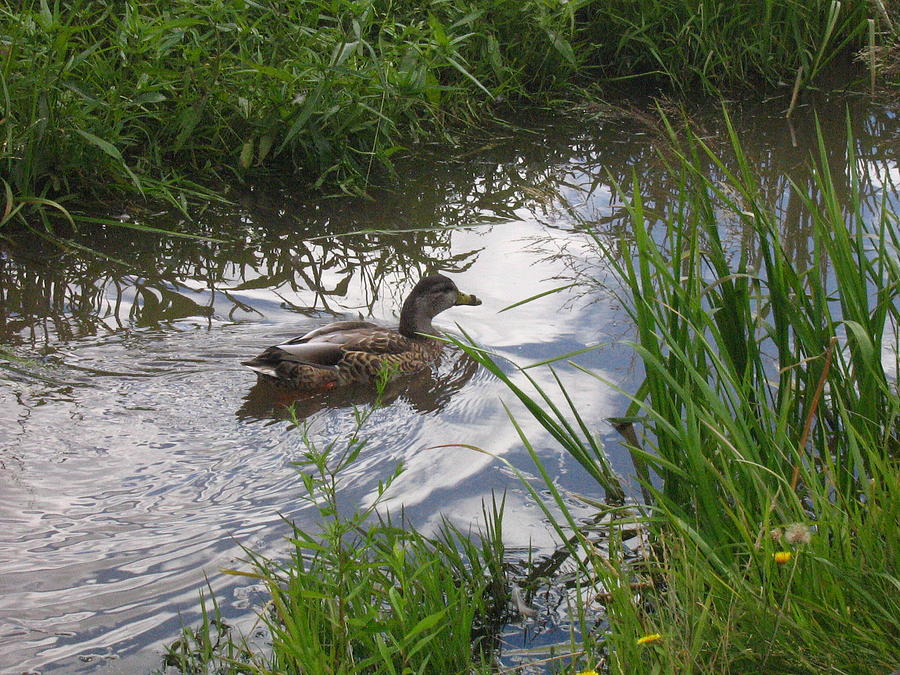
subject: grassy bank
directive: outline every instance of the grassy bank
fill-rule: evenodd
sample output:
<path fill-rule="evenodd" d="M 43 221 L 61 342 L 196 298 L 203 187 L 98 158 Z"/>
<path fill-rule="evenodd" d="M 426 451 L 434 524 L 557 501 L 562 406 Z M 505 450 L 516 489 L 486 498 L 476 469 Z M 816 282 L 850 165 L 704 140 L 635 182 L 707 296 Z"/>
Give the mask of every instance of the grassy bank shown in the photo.
<path fill-rule="evenodd" d="M 295 172 L 310 187 L 355 191 L 389 176 L 392 156 L 412 144 L 483 119 L 496 109 L 526 99 L 543 103 L 583 97 L 597 83 L 607 95 L 618 95 L 623 80 L 637 80 L 684 93 L 790 82 L 810 85 L 837 56 L 871 44 L 882 61 L 896 39 L 898 20 L 883 10 L 882 0 L 775 0 L 724 4 L 700 0 L 621 2 L 537 0 L 530 2 L 406 2 L 349 0 L 284 3 L 217 0 L 107 3 L 94 0 L 29 0 L 0 6 L 0 100 L 2 104 L 0 174 L 7 187 L 2 224 L 52 199 L 68 203 L 115 190 L 165 198 L 183 207 L 187 198 L 212 194 L 192 180 L 221 192 L 225 185 L 259 171 Z"/>

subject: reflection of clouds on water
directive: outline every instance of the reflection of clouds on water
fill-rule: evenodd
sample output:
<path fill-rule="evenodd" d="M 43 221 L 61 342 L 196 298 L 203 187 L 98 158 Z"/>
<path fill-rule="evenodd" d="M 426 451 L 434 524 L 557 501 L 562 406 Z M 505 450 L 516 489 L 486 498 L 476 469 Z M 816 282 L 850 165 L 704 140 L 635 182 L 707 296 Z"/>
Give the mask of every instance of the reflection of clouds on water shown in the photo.
<path fill-rule="evenodd" d="M 254 376 L 238 363 L 280 338 L 296 335 L 338 318 L 368 318 L 394 324 L 404 296 L 424 272 L 442 271 L 485 301 L 481 307 L 458 307 L 440 317 L 439 325 L 453 332 L 457 323 L 481 345 L 524 366 L 601 342 L 602 347 L 572 359 L 630 391 L 639 376 L 627 347 L 607 343 L 630 330 L 622 312 L 606 290 L 569 289 L 499 313 L 501 308 L 576 279 L 604 280 L 605 271 L 583 228 L 592 227 L 613 242 L 628 238 L 628 221 L 610 183 L 630 184 L 634 171 L 651 218 L 671 202 L 678 185 L 657 157 L 653 134 L 638 136 L 632 124 L 610 122 L 528 137 L 504 136 L 460 163 L 439 156 L 418 158 L 397 189 L 373 200 L 298 201 L 287 190 L 255 188 L 238 197 L 238 207 L 212 206 L 199 224 L 226 242 L 165 239 L 110 228 L 83 231 L 84 243 L 130 264 L 123 270 L 104 259 L 55 250 L 7 250 L 0 262 L 0 340 L 18 360 L 0 363 L 0 521 L 0 557 L 5 589 L 0 601 L 0 670 L 42 668 L 50 662 L 78 669 L 77 655 L 114 649 L 128 657 L 174 635 L 197 616 L 197 593 L 207 573 L 227 619 L 246 613 L 245 592 L 219 569 L 242 566 L 240 544 L 272 554 L 285 551 L 282 515 L 314 530 L 319 515 L 305 505 L 294 465 L 303 449 L 299 432 L 286 422 L 277 400 L 254 388 Z M 407 466 L 386 503 L 420 527 L 434 529 L 442 514 L 463 529 L 481 521 L 482 500 L 506 493 L 505 539 L 510 546 L 552 546 L 551 532 L 513 473 L 497 459 L 462 447 L 428 449 L 443 444 L 472 444 L 495 454 L 531 475 L 535 471 L 500 401 L 507 404 L 562 491 L 602 499 L 602 492 L 497 380 L 468 362 L 450 359 L 431 372 L 397 382 L 363 431 L 369 442 L 342 482 L 341 509 L 368 504 L 399 461 Z M 768 200 L 783 210 L 797 261 L 809 257 L 808 223 L 783 176 L 797 170 L 799 185 L 812 189 L 802 168 L 811 148 L 811 118 L 790 131 L 781 116 L 755 117 L 735 118 Z M 561 361 L 555 365 L 586 425 L 606 446 L 614 469 L 628 478 L 631 463 L 605 418 L 622 414 L 628 401 L 614 389 Z M 898 181 L 896 158 L 877 141 L 897 121 L 877 112 L 851 116 L 870 204 Z M 353 405 L 371 405 L 373 392 L 366 388 L 297 401 L 316 443 L 345 440 L 354 430 Z M 844 105 L 823 123 L 839 131 L 827 139 L 834 170 L 843 162 Z M 543 366 L 528 371 L 560 406 L 565 403 L 549 370 Z M 718 121 L 706 130 L 710 144 L 726 140 Z M 529 391 L 525 378 L 502 360 L 504 370 Z"/>

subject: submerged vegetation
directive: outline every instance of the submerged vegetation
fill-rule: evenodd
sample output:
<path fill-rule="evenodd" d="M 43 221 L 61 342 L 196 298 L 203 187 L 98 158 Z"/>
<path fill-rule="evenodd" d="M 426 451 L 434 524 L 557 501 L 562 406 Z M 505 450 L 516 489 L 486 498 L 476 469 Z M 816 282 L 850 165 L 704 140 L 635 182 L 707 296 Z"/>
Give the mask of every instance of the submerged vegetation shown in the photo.
<path fill-rule="evenodd" d="M 767 0 L 763 2 L 720 3 L 701 0 L 618 2 L 539 0 L 524 2 L 403 2 L 328 0 L 279 3 L 244 0 L 165 1 L 29 0 L 23 3 L 0 2 L 0 174 L 5 186 L 5 211 L 0 223 L 27 218 L 31 206 L 54 211 L 87 194 L 108 195 L 111 189 L 165 198 L 183 208 L 190 197 L 210 196 L 250 173 L 268 170 L 296 172 L 312 186 L 357 192 L 391 167 L 391 156 L 413 143 L 442 134 L 447 129 L 483 120 L 495 108 L 526 99 L 541 102 L 590 97 L 589 87 L 616 92 L 625 79 L 682 92 L 789 82 L 800 88 L 812 84 L 838 56 L 868 47 L 869 65 L 891 73 L 900 19 L 880 0 Z"/>

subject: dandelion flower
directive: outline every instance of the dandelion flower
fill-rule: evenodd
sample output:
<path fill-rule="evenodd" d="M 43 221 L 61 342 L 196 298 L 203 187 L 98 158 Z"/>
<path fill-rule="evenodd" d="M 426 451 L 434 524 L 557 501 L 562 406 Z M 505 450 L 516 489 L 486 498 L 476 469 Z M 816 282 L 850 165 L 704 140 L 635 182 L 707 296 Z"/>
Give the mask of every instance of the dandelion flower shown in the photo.
<path fill-rule="evenodd" d="M 593 670 L 585 670 L 587 671 L 582 671 L 577 674 L 578 675 L 598 675 L 597 671 Z"/>
<path fill-rule="evenodd" d="M 781 528 L 776 527 L 770 531 L 770 538 L 775 542 L 780 541 L 783 535 Z"/>
<path fill-rule="evenodd" d="M 774 553 L 774 560 L 777 564 L 782 565 L 786 564 L 790 561 L 792 557 L 792 553 L 789 551 L 781 551 Z"/>
<path fill-rule="evenodd" d="M 795 523 L 786 528 L 785 533 L 785 538 L 787 542 L 793 545 L 802 544 L 809 544 L 812 536 L 810 528 L 803 523 Z"/>
<path fill-rule="evenodd" d="M 637 644 L 640 645 L 651 643 L 662 639 L 662 635 L 658 633 L 649 634 L 642 637 L 637 640 Z"/>

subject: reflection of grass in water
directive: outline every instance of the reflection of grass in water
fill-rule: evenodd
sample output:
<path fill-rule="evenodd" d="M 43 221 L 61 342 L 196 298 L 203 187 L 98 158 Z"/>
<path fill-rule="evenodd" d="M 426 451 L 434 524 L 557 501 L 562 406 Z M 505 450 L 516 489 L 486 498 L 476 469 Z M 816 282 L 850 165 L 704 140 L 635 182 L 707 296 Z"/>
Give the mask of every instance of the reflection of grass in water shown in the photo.
<path fill-rule="evenodd" d="M 208 293 L 223 292 L 233 305 L 231 312 L 257 311 L 241 298 L 241 290 L 266 289 L 279 294 L 282 304 L 302 314 L 318 314 L 322 311 L 340 311 L 331 307 L 346 297 L 352 280 L 363 285 L 369 313 L 395 277 L 404 281 L 420 277 L 425 269 L 454 274 L 467 270 L 479 251 L 451 254 L 449 230 L 437 230 L 342 238 L 334 241 L 309 243 L 301 236 L 288 240 L 279 238 L 260 243 L 256 251 L 249 252 L 241 243 L 210 240 L 161 239 L 148 232 L 118 237 L 108 232 L 87 239 L 93 249 L 86 245 L 75 251 L 48 245 L 44 256 L 40 248 L 13 251 L 0 270 L 0 315 L 7 314 L 6 328 L 45 327 L 47 318 L 53 318 L 53 329 L 61 339 L 108 330 L 105 320 L 130 326 L 150 326 L 187 317 L 209 317 L 214 307 L 200 304 L 190 288 L 199 285 Z M 310 304 L 298 303 L 297 296 Z"/>
<path fill-rule="evenodd" d="M 47 363 L 18 355 L 9 347 L 0 344 L 0 381 L 6 378 L 29 381 L 37 380 L 53 386 L 68 386 L 68 383 L 61 379 L 54 377 L 48 372 Z M 7 372 L 5 376 L 3 371 Z"/>
<path fill-rule="evenodd" d="M 616 204 L 599 204 L 600 213 L 585 215 L 561 197 L 574 186 L 585 199 L 612 181 L 627 181 L 636 165 L 642 194 L 647 194 L 647 210 L 663 211 L 679 192 L 678 172 L 667 170 L 654 149 L 661 143 L 641 142 L 638 134 L 628 143 L 610 142 L 622 135 L 661 127 L 654 117 L 637 126 L 626 122 L 559 131 L 540 129 L 542 144 L 532 142 L 533 133 L 518 135 L 508 128 L 489 136 L 494 143 L 480 142 L 464 162 L 447 162 L 439 149 L 423 149 L 424 159 L 402 169 L 398 191 L 379 193 L 377 210 L 368 201 L 348 199 L 293 202 L 286 208 L 285 187 L 248 192 L 238 206 L 212 205 L 198 228 L 222 241 L 176 238 L 114 227 L 104 220 L 100 229 L 84 225 L 68 238 L 70 248 L 58 250 L 39 241 L 10 250 L 0 272 L 0 314 L 17 315 L 4 323 L 41 328 L 50 317 L 61 338 L 104 331 L 101 317 L 116 321 L 109 311 L 125 302 L 137 283 L 161 301 L 164 291 L 181 294 L 186 302 L 137 307 L 134 319 L 150 325 L 161 320 L 153 308 L 167 308 L 170 317 L 191 316 L 190 297 L 179 288 L 185 280 L 230 295 L 232 306 L 221 311 L 239 316 L 255 309 L 232 288 L 280 288 L 285 305 L 304 316 L 343 309 L 337 306 L 353 284 L 363 287 L 365 308 L 371 314 L 377 301 L 400 291 L 391 287 L 391 277 L 414 280 L 427 270 L 455 274 L 467 269 L 478 252 L 450 255 L 453 230 L 514 217 L 523 208 L 541 222 L 556 210 L 571 218 L 597 222 L 612 236 L 629 233 L 627 210 Z M 783 201 L 787 214 L 780 227 L 791 234 L 798 265 L 811 265 L 812 255 L 808 247 L 812 215 L 802 207 L 802 194 L 816 190 L 812 175 L 795 170 L 807 153 L 810 121 L 795 116 L 794 124 L 771 124 L 772 108 L 752 108 L 741 113 L 739 126 L 750 141 L 745 150 L 759 172 L 760 199 L 774 208 Z M 898 132 L 889 112 L 850 100 L 852 128 L 868 210 L 878 210 L 876 185 L 886 180 L 878 171 L 890 167 L 890 138 Z M 845 171 L 843 105 L 817 107 L 817 114 L 827 128 L 833 179 L 846 191 L 849 178 Z M 146 224 L 170 231 L 177 216 L 161 214 L 146 218 Z M 721 123 L 703 119 L 704 136 L 714 140 L 723 133 Z M 722 172 L 709 158 L 700 158 L 711 174 L 724 179 Z M 783 178 L 789 169 L 799 188 L 795 189 Z M 583 256 L 576 264 L 593 266 L 594 256 Z M 725 161 L 725 169 L 735 171 L 733 159 Z M 526 188 L 540 186 L 538 197 Z M 554 235 L 553 223 L 548 223 L 547 233 Z"/>
<path fill-rule="evenodd" d="M 542 474 L 555 505 L 566 518 L 557 531 L 581 569 L 577 584 L 595 590 L 603 613 L 587 599 L 577 604 L 577 617 L 605 617 L 601 631 L 584 636 L 589 659 L 614 673 L 647 672 L 887 672 L 893 669 L 900 611 L 894 553 L 899 542 L 895 520 L 900 492 L 896 469 L 900 399 L 881 362 L 885 347 L 890 347 L 896 369 L 900 313 L 894 301 L 899 283 L 897 216 L 883 207 L 872 222 L 863 221 L 855 159 L 850 142 L 849 192 L 836 189 L 823 146 L 812 173 L 821 199 L 808 203 L 816 244 L 814 267 L 797 268 L 781 242 L 777 217 L 762 199 L 755 177 L 732 131 L 737 169 L 727 174 L 730 191 L 708 179 L 700 166 L 707 159 L 724 166 L 695 135 L 680 146 L 683 181 L 678 203 L 660 223 L 666 230 L 662 245 L 650 233 L 640 190 L 635 186 L 627 206 L 635 236 L 616 245 L 598 237 L 597 245 L 624 283 L 623 300 L 637 326 L 636 348 L 647 374 L 622 425 L 647 502 L 641 507 L 616 506 L 621 492 L 609 485 L 606 460 L 595 448 L 574 407 L 565 416 L 539 388 L 540 397 L 512 388 L 540 423 L 593 474 L 606 493 L 604 537 L 599 541 L 571 516 L 566 499 L 596 502 L 561 492 L 547 473 Z M 763 264 L 758 273 L 749 270 L 746 255 L 730 261 L 719 237 L 714 204 L 721 199 L 745 219 Z M 650 537 L 638 558 L 624 539 L 637 526 Z M 473 357 L 494 368 L 489 354 L 470 348 Z"/>

